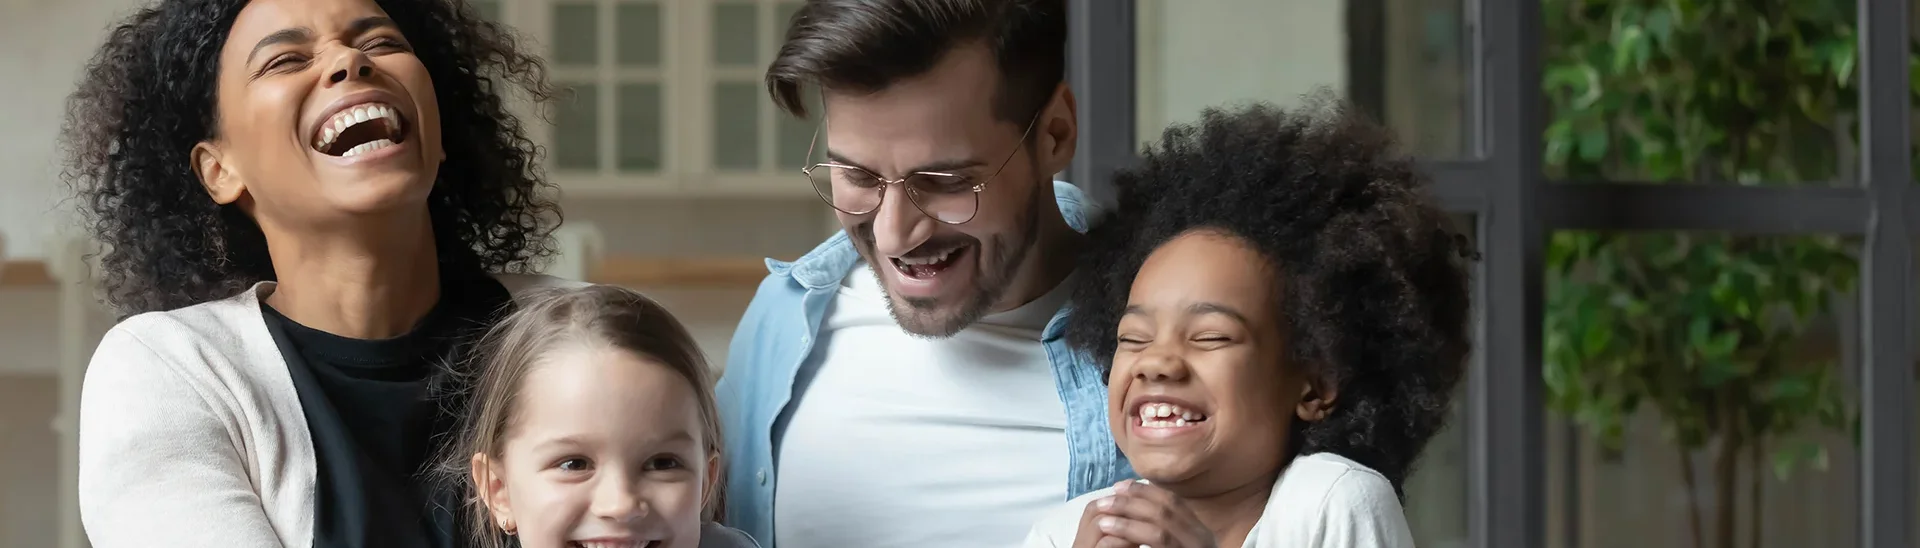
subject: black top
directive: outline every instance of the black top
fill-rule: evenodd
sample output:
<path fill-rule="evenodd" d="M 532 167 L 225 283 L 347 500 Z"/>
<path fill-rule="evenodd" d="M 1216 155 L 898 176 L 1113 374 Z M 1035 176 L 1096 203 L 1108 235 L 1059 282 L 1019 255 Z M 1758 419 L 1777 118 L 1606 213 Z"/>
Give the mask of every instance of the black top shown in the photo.
<path fill-rule="evenodd" d="M 433 385 L 448 361 L 512 303 L 508 291 L 490 276 L 443 279 L 441 300 L 410 332 L 392 339 L 366 340 L 341 337 L 297 324 L 261 302 L 262 311 L 289 368 L 311 434 L 316 458 L 316 493 L 315 548 L 414 547 L 451 548 L 463 537 L 456 527 L 457 497 L 434 484 L 425 473 L 446 435 L 455 430 L 462 404 L 435 399 Z"/>

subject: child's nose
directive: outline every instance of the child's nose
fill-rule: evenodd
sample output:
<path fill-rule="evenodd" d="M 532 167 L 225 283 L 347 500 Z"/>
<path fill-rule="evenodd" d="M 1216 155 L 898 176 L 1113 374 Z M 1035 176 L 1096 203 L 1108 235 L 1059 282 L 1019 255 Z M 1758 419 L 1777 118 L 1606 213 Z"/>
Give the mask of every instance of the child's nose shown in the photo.
<path fill-rule="evenodd" d="M 617 521 L 632 521 L 646 516 L 650 509 L 648 504 L 638 494 L 638 487 L 634 482 L 624 481 L 613 481 L 600 484 L 596 490 L 591 510 L 596 517 Z"/>
<path fill-rule="evenodd" d="M 1175 382 L 1184 380 L 1188 377 L 1189 369 L 1185 361 L 1178 353 L 1166 351 L 1156 347 L 1148 350 L 1135 362 L 1134 375 L 1138 380 L 1157 382 Z"/>

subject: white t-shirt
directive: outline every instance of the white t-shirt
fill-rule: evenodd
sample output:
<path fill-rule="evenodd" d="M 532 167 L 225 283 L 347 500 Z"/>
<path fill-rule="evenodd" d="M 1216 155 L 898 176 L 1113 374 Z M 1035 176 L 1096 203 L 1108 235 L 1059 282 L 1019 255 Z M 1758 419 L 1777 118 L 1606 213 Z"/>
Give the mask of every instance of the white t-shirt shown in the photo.
<path fill-rule="evenodd" d="M 1405 514 L 1389 481 L 1378 472 L 1330 452 L 1299 456 L 1280 475 L 1261 514 L 1241 548 L 1414 548 L 1414 544 Z M 1046 513 L 1034 526 L 1025 543 L 1026 548 L 1064 548 L 1072 546 L 1087 503 L 1112 494 L 1111 487 L 1084 495 Z"/>
<path fill-rule="evenodd" d="M 927 339 L 904 332 L 887 312 L 884 294 L 870 269 L 862 265 L 850 273 L 828 311 L 818 341 L 796 384 L 811 382 L 800 392 L 777 450 L 774 533 L 777 548 L 858 548 L 863 547 L 970 548 L 1017 545 L 1037 514 L 1060 505 L 1066 489 L 1069 467 L 1065 412 L 1040 334 L 1070 293 L 1070 281 L 1021 308 L 989 316 L 948 339 Z"/>

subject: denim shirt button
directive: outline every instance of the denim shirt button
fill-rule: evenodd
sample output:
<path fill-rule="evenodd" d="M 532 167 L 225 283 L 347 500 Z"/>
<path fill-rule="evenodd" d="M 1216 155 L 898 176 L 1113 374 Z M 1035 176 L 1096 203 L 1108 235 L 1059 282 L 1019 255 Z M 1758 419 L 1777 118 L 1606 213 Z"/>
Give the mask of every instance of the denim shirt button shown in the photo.
<path fill-rule="evenodd" d="M 757 480 L 761 485 L 765 485 L 767 482 L 767 471 L 765 468 L 761 468 L 757 474 Z"/>
<path fill-rule="evenodd" d="M 806 345 L 810 343 L 810 336 L 801 336 L 799 339 L 799 344 Z"/>

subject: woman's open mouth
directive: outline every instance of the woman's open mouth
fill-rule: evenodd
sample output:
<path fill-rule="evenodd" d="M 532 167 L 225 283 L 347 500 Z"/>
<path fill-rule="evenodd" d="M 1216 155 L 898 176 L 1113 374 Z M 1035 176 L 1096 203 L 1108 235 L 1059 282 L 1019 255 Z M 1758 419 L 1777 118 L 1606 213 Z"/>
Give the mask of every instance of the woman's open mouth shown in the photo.
<path fill-rule="evenodd" d="M 345 108 L 334 114 L 321 124 L 313 140 L 315 150 L 329 156 L 351 157 L 403 143 L 406 138 L 406 122 L 399 109 L 391 105 L 378 102 L 369 102 Z"/>

